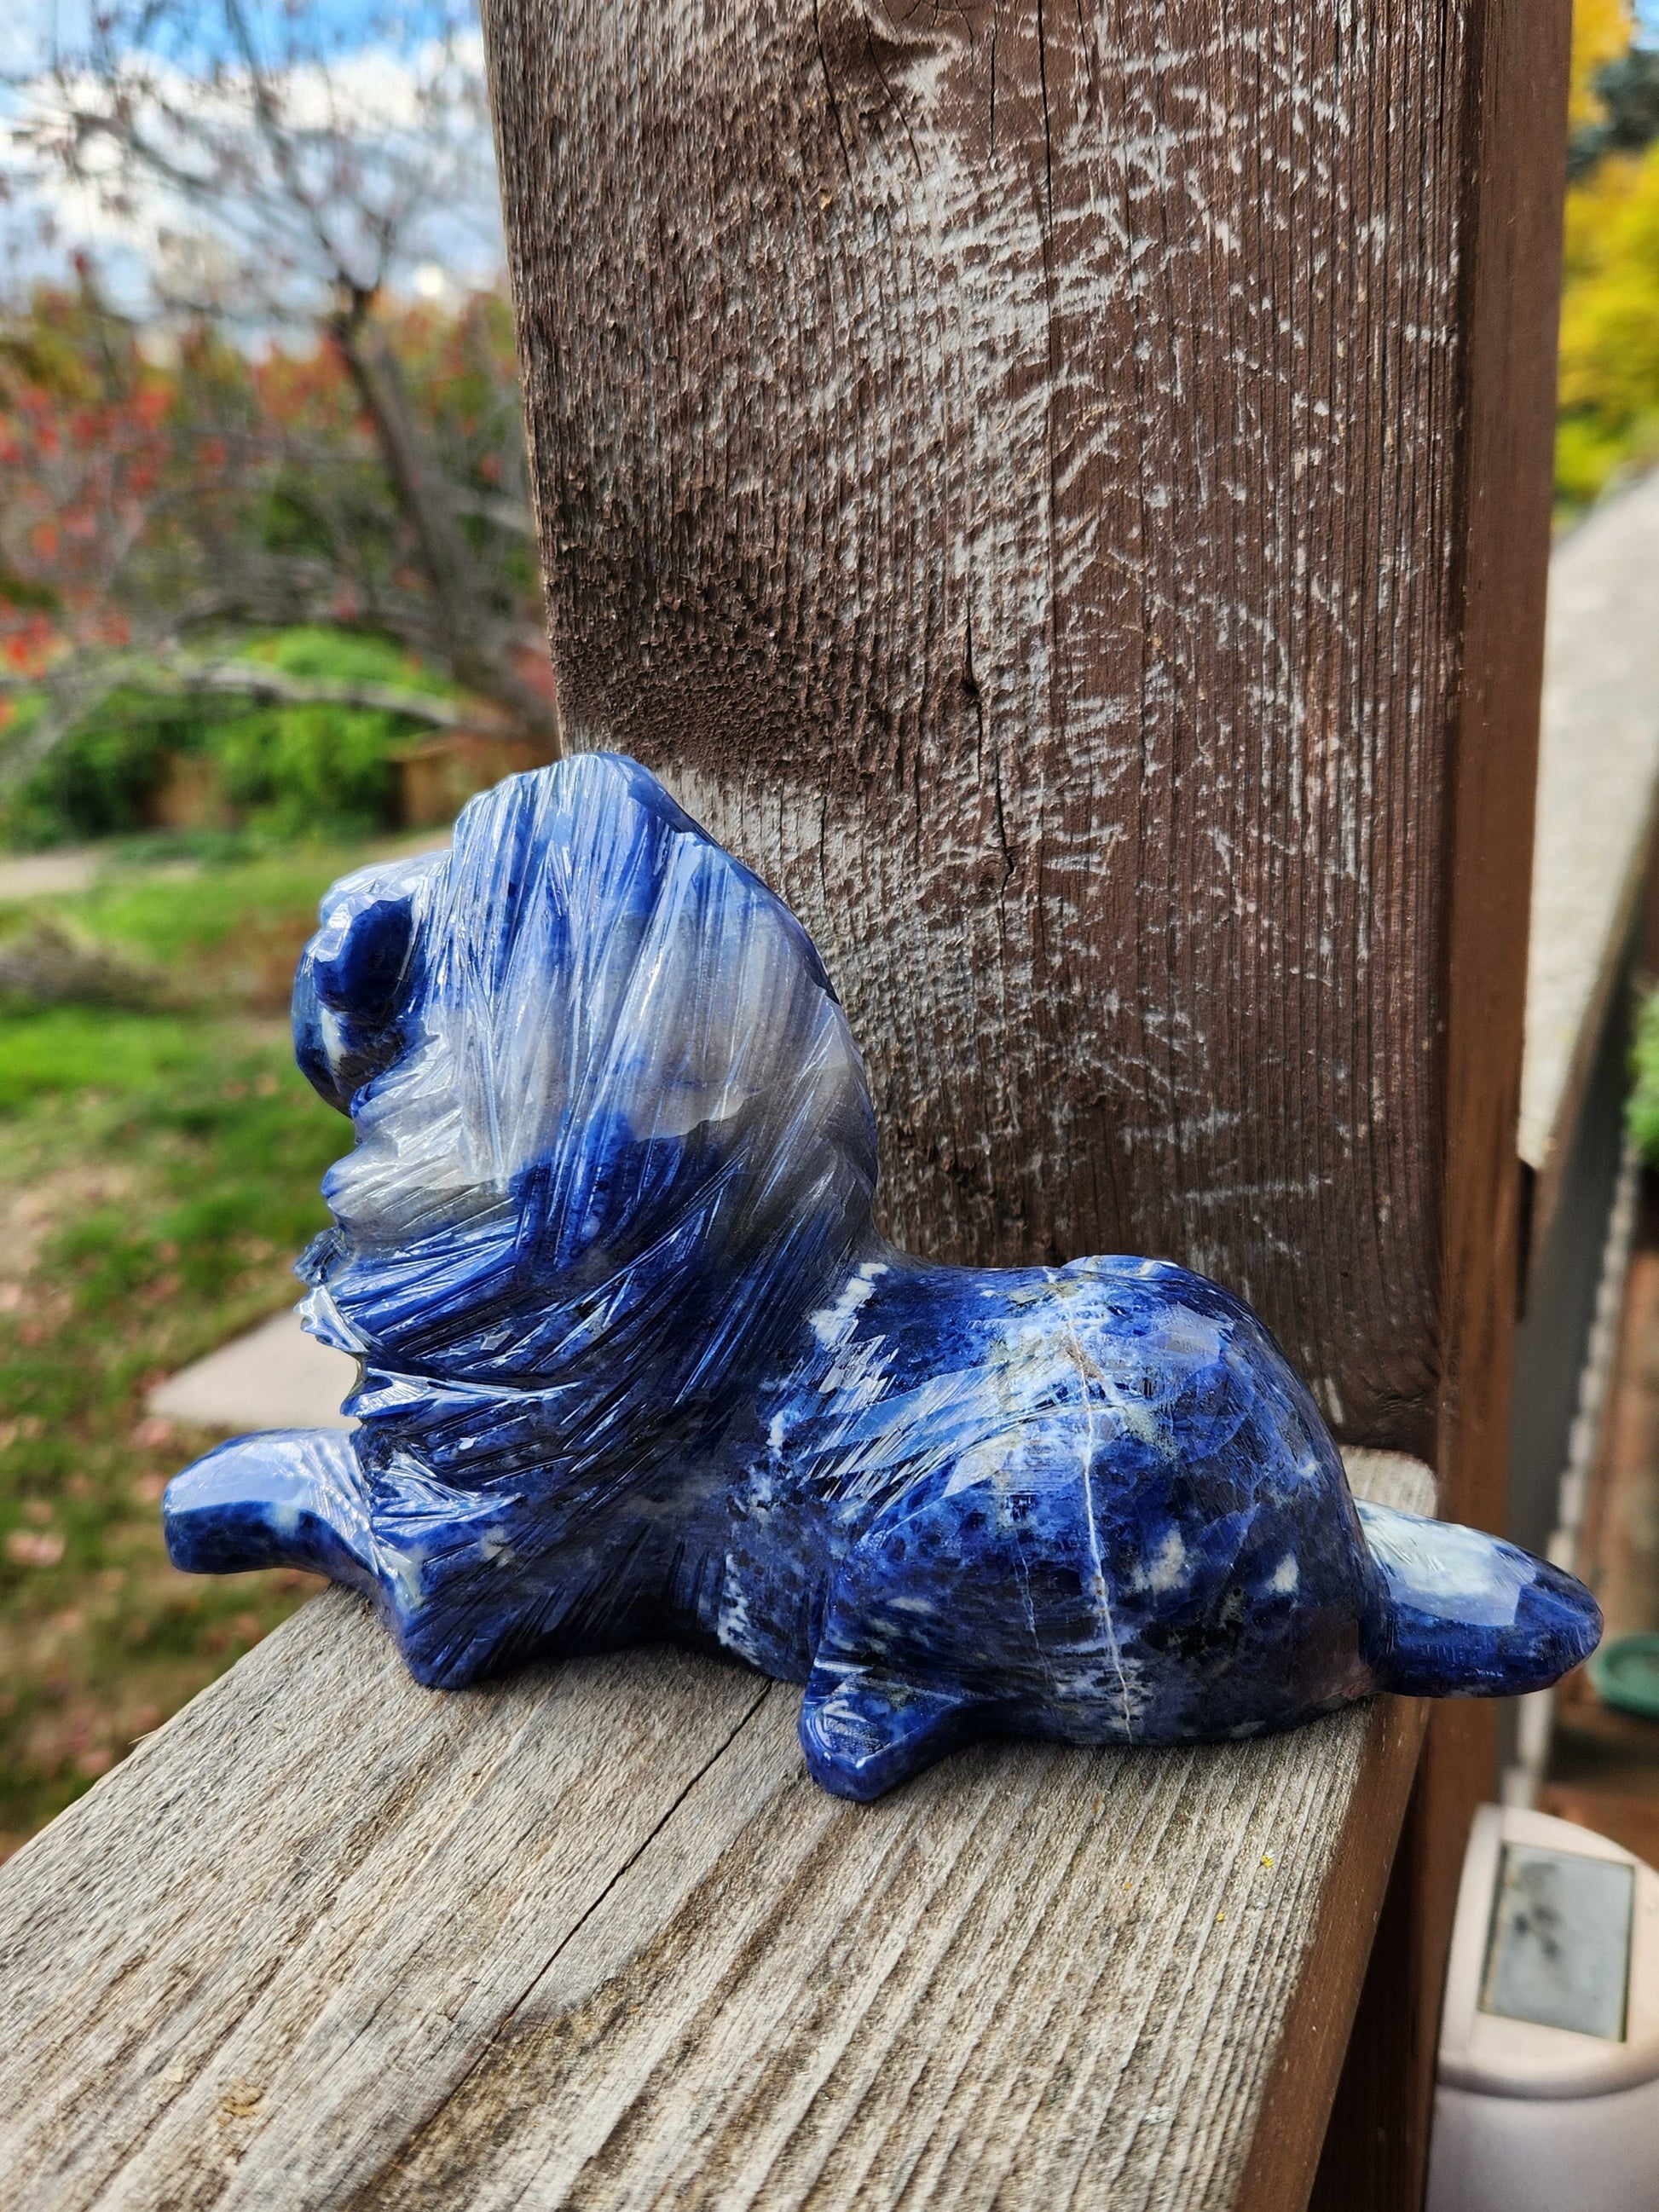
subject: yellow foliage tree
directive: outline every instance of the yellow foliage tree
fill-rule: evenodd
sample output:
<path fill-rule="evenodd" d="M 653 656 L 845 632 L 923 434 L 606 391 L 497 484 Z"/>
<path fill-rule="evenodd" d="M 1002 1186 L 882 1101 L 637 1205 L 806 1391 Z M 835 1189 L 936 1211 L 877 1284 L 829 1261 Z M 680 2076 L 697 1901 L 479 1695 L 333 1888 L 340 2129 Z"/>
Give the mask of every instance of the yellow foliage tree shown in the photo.
<path fill-rule="evenodd" d="M 1639 155 L 1608 154 L 1567 191 L 1557 441 L 1557 496 L 1569 513 L 1589 503 L 1620 474 L 1659 459 L 1659 141 Z M 1593 87 L 1598 71 L 1628 49 L 1635 26 L 1629 0 L 1578 0 L 1575 11 L 1571 118 L 1575 131 L 1598 121 L 1602 112 Z"/>
<path fill-rule="evenodd" d="M 1594 79 L 1601 69 L 1618 58 L 1628 49 L 1635 25 L 1631 0 L 1576 0 L 1573 14 L 1571 86 L 1569 115 L 1570 128 L 1576 131 L 1599 119 L 1602 108 L 1593 90 Z"/>
<path fill-rule="evenodd" d="M 1659 459 L 1659 141 L 1640 155 L 1608 155 L 1567 195 L 1557 448 L 1557 493 L 1568 507 L 1582 507 L 1599 495 L 1615 475 Z"/>

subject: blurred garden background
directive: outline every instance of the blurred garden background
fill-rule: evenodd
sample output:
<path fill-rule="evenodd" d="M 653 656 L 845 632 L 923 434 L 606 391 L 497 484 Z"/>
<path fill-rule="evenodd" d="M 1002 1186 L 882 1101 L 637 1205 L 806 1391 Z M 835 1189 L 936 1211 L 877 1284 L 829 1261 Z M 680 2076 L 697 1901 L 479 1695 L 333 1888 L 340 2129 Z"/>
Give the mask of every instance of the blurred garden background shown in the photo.
<path fill-rule="evenodd" d="M 323 1218 L 317 1180 L 348 1134 L 294 1072 L 284 1013 L 294 962 L 327 883 L 372 854 L 435 842 L 468 793 L 555 753 L 557 710 L 542 632 L 520 414 L 476 25 L 461 0 L 421 0 L 383 16 L 352 0 L 117 0 L 94 12 L 24 0 L 0 30 L 0 1856 L 32 1832 L 299 1602 L 309 1583 L 292 1572 L 201 1581 L 170 1571 L 156 1510 L 165 1478 L 212 1438 L 147 1413 L 146 1394 L 164 1376 L 293 1299 L 290 1260 Z M 1659 21 L 1617 0 L 1580 0 L 1576 31 L 1561 354 L 1557 505 L 1563 529 L 1659 459 Z M 1659 1157 L 1659 1017 L 1644 1030 L 1647 1130 Z"/>
<path fill-rule="evenodd" d="M 470 8 L 422 0 L 381 17 L 360 6 L 144 2 L 83 15 L 27 7 L 0 29 L 4 145 L 0 307 L 0 1856 L 55 1812 L 300 1601 L 307 1578 L 280 1572 L 205 1582 L 173 1574 L 161 1546 L 157 1503 L 167 1476 L 212 1438 L 146 1413 L 157 1381 L 295 1298 L 290 1261 L 325 1218 L 317 1184 L 349 1133 L 294 1071 L 285 1012 L 294 964 L 328 883 L 374 854 L 436 842 L 468 793 L 554 754 L 556 719 L 542 625 L 478 37 Z"/>

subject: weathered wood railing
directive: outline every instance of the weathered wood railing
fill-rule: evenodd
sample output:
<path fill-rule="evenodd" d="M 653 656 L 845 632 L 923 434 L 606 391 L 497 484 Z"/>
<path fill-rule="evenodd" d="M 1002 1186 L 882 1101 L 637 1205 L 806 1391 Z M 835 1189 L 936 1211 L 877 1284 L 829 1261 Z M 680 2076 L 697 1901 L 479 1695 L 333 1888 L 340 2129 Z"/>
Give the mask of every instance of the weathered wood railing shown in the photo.
<path fill-rule="evenodd" d="M 1502 1525 L 1522 1188 L 1515 1148 L 1548 519 L 1568 21 L 1566 0 L 1380 0 L 1293 15 L 1258 5 L 888 0 L 722 0 L 692 14 L 647 0 L 596 9 L 489 0 L 485 12 L 552 635 L 571 730 L 637 750 L 806 915 L 872 1059 L 894 1227 L 935 1255 L 998 1261 L 1123 1248 L 1170 1253 L 1221 1275 L 1261 1308 L 1349 1439 L 1407 1449 L 1435 1465 L 1448 1510 Z M 1440 1989 L 1464 1835 L 1496 1772 L 1492 1716 L 1467 1708 L 1437 1713 L 1401 1858 L 1384 1964 L 1358 2040 L 1329 2189 L 1343 2207 L 1412 2203 L 1421 2187 Z"/>
<path fill-rule="evenodd" d="M 28 1845 L 0 1875 L 0 2205 L 29 2212 L 253 2208 L 830 2205 L 1288 2207 L 1306 2191 L 1421 1733 L 1421 1708 L 1394 1698 L 1267 1744 L 1118 1755 L 1003 1746 L 964 1755 L 872 1809 L 835 1802 L 805 1779 L 794 1734 L 799 1694 L 734 1667 L 656 1651 L 534 1673 L 500 1689 L 447 1696 L 414 1686 L 360 1601 L 337 1593 L 312 1602 Z M 1395 1504 L 1426 1503 L 1425 1472 L 1386 1457 L 1357 1463 L 1358 1482 Z"/>
<path fill-rule="evenodd" d="M 1260 1306 L 1347 1438 L 1431 1460 L 1450 1510 L 1501 1522 L 1521 1205 L 1515 1145 L 1548 493 L 1567 10 L 1564 0 L 1369 0 L 1293 16 L 1261 5 L 876 0 L 489 1 L 485 11 L 555 654 L 571 736 L 637 751 L 800 909 L 826 952 L 872 1067 L 892 1229 L 933 1255 L 999 1261 L 1147 1249 L 1215 1273 Z M 790 1693 L 700 1661 L 635 1654 L 451 1699 L 415 1691 L 351 1601 L 312 1606 L 21 1853 L 0 1880 L 0 2205 L 654 2205 L 1295 2206 L 1307 2192 L 1416 1758 L 1422 1715 L 1391 1702 L 1272 1744 L 1127 1756 L 986 1747 L 866 1812 L 817 1796 L 798 1771 Z M 1493 1785 L 1491 1729 L 1467 1711 L 1433 1721 L 1322 2201 L 1407 2211 L 1420 2185 L 1440 1974 L 1468 1809 Z"/>

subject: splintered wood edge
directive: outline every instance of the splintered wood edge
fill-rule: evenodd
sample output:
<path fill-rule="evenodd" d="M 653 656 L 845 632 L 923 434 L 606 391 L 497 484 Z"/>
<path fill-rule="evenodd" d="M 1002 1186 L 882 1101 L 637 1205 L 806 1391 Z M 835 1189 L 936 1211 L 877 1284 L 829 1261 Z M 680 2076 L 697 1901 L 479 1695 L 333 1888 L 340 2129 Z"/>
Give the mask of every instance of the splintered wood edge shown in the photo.
<path fill-rule="evenodd" d="M 483 2212 L 511 2204 L 878 2207 L 1197 2206 L 1291 2212 L 1309 2189 L 1422 1736 L 1422 1708 L 1395 1698 L 1271 1742 L 1198 1753 L 1088 1754 L 988 1747 L 868 1811 L 835 1805 L 800 1777 L 789 1692 L 726 1667 L 642 1654 L 526 1678 L 514 1692 L 447 1698 L 405 1688 L 361 1604 L 333 1596 L 305 1608 L 0 1869 L 0 2206 L 57 2212 L 118 2200 L 133 2209 L 428 2206 Z M 1428 1471 L 1395 1455 L 1350 1455 L 1355 1491 L 1409 1510 L 1432 1505 Z M 1277 1870 L 1257 1836 L 1291 1822 Z"/>

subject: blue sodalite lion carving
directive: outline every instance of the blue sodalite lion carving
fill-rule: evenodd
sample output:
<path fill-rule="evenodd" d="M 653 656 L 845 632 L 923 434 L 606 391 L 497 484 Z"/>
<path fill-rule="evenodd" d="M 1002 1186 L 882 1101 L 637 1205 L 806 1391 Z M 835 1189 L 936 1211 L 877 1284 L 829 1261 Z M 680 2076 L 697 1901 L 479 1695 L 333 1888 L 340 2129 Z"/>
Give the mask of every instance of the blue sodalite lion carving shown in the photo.
<path fill-rule="evenodd" d="M 356 1431 L 277 1431 L 222 1446 L 173 1482 L 164 1511 L 173 1561 L 212 1572 L 290 1562 L 372 1595 L 422 1683 L 459 1687 L 522 1661 L 665 1638 L 727 1653 L 806 1687 L 799 1732 L 811 1773 L 831 1791 L 867 1801 L 969 1738 L 1012 1731 L 1085 1745 L 1245 1736 L 1291 1725 L 1378 1691 L 1491 1696 L 1545 1686 L 1594 1648 L 1600 1617 L 1577 1582 L 1498 1540 L 1353 1501 L 1316 1407 L 1261 1323 L 1227 1291 L 1171 1264 L 1120 1256 L 1000 1272 L 929 1266 L 887 1245 L 872 1225 L 877 1135 L 860 1060 L 817 951 L 795 917 L 630 760 L 593 753 L 507 782 L 466 808 L 451 854 L 361 872 L 331 891 L 295 985 L 297 1055 L 317 1090 L 355 1121 L 357 1144 L 324 1186 L 335 1223 L 301 1261 L 307 1328 L 361 1361 Z"/>

